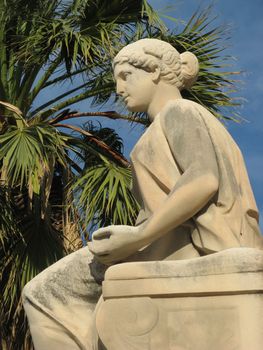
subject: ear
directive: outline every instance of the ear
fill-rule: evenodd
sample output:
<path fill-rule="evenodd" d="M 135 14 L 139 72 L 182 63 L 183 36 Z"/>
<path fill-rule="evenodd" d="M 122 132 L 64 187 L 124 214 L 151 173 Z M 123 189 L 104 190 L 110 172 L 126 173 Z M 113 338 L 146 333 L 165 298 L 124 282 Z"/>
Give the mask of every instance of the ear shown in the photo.
<path fill-rule="evenodd" d="M 160 79 L 160 67 L 158 66 L 157 65 L 151 73 L 152 75 L 152 80 L 154 83 L 158 83 Z"/>

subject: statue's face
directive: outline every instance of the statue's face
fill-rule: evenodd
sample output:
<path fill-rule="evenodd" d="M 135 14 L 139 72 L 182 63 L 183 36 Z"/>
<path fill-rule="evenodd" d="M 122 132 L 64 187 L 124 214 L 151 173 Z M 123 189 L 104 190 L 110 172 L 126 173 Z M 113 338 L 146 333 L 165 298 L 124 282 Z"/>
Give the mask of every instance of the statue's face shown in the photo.
<path fill-rule="evenodd" d="M 133 112 L 147 112 L 150 104 L 153 98 L 156 87 L 156 84 L 153 82 L 152 73 L 135 67 L 127 63 L 117 64 L 114 70 L 114 74 L 116 82 L 116 93 L 122 97 L 127 107 L 127 109 Z"/>

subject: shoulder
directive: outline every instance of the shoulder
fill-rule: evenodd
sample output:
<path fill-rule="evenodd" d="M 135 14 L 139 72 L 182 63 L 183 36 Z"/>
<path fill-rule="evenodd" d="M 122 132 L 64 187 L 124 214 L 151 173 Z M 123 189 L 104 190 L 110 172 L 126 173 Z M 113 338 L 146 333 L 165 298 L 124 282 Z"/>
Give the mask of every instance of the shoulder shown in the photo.
<path fill-rule="evenodd" d="M 186 110 L 197 110 L 199 105 L 196 103 L 190 100 L 181 98 L 181 99 L 169 100 L 161 112 L 163 114 L 171 110 L 183 111 Z"/>
<path fill-rule="evenodd" d="M 194 102 L 186 100 L 178 100 L 169 102 L 159 115 L 161 127 L 172 152 L 179 166 L 183 171 L 188 168 L 193 164 L 198 164 L 197 168 L 200 169 L 200 166 L 207 169 L 214 165 L 216 157 L 215 158 L 214 148 L 205 118 L 211 118 L 211 113 L 201 106 Z M 203 157 L 205 153 L 207 157 Z"/>
<path fill-rule="evenodd" d="M 177 100 L 173 100 L 169 101 L 160 113 L 160 121 L 164 130 L 168 131 L 175 127 L 179 132 L 180 126 L 184 129 L 188 127 L 198 126 L 206 128 L 202 118 L 208 113 L 211 114 L 207 110 L 198 104 L 192 101 L 184 99 L 179 99 Z"/>

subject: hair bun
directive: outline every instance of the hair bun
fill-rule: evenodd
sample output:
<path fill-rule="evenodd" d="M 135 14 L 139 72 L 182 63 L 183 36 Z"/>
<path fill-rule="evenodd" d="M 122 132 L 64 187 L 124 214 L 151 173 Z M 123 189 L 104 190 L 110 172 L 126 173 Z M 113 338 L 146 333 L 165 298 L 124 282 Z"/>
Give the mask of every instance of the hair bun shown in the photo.
<path fill-rule="evenodd" d="M 188 51 L 184 52 L 185 53 L 180 54 L 181 64 L 181 73 L 183 80 L 183 88 L 189 89 L 194 84 L 197 79 L 199 71 L 199 63 L 197 57 L 192 53 Z"/>

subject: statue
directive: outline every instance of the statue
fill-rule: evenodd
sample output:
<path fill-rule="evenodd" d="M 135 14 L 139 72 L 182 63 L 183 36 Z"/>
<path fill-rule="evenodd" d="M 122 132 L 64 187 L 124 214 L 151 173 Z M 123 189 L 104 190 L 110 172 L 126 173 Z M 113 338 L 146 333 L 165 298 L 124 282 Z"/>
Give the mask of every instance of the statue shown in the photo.
<path fill-rule="evenodd" d="M 135 146 L 131 154 L 137 198 L 142 207 L 136 227 L 121 227 L 104 228 L 95 233 L 90 247 L 94 254 L 104 263 L 120 261 L 141 248 L 161 239 L 157 245 L 154 259 L 177 259 L 176 253 L 183 259 L 210 253 L 232 247 L 242 246 L 251 247 L 262 245 L 257 224 L 258 214 L 256 206 L 240 151 L 224 127 L 203 107 L 195 103 L 181 98 L 180 90 L 191 85 L 196 80 L 198 72 L 198 61 L 192 53 L 186 52 L 181 55 L 169 44 L 153 39 L 145 39 L 129 45 L 120 51 L 114 61 L 115 78 L 117 83 L 117 92 L 123 97 L 128 109 L 138 112 L 147 112 L 152 123 L 148 129 Z M 147 249 L 147 260 L 152 253 Z M 185 251 L 179 253 L 176 245 Z M 161 252 L 166 249 L 167 253 L 163 256 Z M 160 249 L 160 244 L 165 245 L 164 249 Z M 175 232 L 176 227 L 179 231 Z"/>
<path fill-rule="evenodd" d="M 130 111 L 147 112 L 152 123 L 136 144 L 131 154 L 134 193 L 141 206 L 140 212 L 135 226 L 117 225 L 99 229 L 93 235 L 89 248 L 98 262 L 107 265 L 123 262 L 195 259 L 230 248 L 240 247 L 263 248 L 263 240 L 258 228 L 258 213 L 241 152 L 223 125 L 199 104 L 182 98 L 180 91 L 185 88 L 189 89 L 198 77 L 198 60 L 191 52 L 185 52 L 180 54 L 168 43 L 155 39 L 142 39 L 123 48 L 115 58 L 113 64 L 118 93 L 123 99 Z M 87 247 L 54 264 L 31 281 L 24 289 L 24 304 L 36 350 L 55 349 L 98 349 L 98 340 L 94 335 L 96 331 L 92 314 L 94 307 L 94 285 L 88 265 L 92 268 L 99 269 L 101 265 L 92 262 Z"/>

